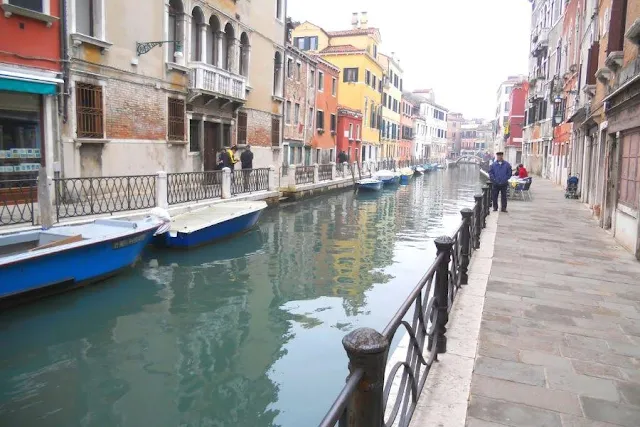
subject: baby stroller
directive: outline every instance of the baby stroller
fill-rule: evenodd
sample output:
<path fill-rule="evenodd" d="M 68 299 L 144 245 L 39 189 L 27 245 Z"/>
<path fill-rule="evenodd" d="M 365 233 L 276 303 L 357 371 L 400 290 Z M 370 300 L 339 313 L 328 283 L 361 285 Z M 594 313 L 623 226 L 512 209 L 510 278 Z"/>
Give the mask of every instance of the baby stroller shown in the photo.
<path fill-rule="evenodd" d="M 565 198 L 570 199 L 578 199 L 578 186 L 579 178 L 575 176 L 572 176 L 567 179 L 567 185 L 565 193 Z"/>

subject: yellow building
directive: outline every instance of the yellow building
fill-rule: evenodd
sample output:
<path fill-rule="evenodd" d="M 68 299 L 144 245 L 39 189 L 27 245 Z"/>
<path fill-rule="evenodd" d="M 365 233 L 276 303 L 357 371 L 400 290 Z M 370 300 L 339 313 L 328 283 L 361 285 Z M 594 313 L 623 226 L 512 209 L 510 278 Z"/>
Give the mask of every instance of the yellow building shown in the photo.
<path fill-rule="evenodd" d="M 382 157 L 395 159 L 399 157 L 398 149 L 401 138 L 401 104 L 403 85 L 403 72 L 393 54 L 389 56 L 383 54 L 379 54 L 379 60 L 384 70 L 385 75 L 383 81 L 381 140 Z"/>
<path fill-rule="evenodd" d="M 293 42 L 298 49 L 315 52 L 327 61 L 340 68 L 341 74 L 338 93 L 338 104 L 359 111 L 363 114 L 362 135 L 356 135 L 362 142 L 359 156 L 361 160 L 375 160 L 381 157 L 380 142 L 380 133 L 382 117 L 382 82 L 384 71 L 379 61 L 378 47 L 381 42 L 380 31 L 376 28 L 367 27 L 367 15 L 363 13 L 359 21 L 355 13 L 352 29 L 341 31 L 327 32 L 320 27 L 307 21 L 297 26 L 292 32 Z"/>

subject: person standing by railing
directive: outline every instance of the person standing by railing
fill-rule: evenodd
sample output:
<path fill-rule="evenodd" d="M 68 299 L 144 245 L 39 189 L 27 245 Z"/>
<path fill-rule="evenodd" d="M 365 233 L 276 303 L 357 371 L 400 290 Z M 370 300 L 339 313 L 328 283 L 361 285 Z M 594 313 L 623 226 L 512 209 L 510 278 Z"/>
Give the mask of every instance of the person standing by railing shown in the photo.
<path fill-rule="evenodd" d="M 243 184 L 245 191 L 251 191 L 250 185 L 251 175 L 253 167 L 253 158 L 254 156 L 249 145 L 247 145 L 242 153 L 240 157 L 241 167 L 243 171 Z"/>
<path fill-rule="evenodd" d="M 510 164 L 503 159 L 503 152 L 496 152 L 496 161 L 491 166 L 489 170 L 489 176 L 493 185 L 492 198 L 493 210 L 494 212 L 498 210 L 498 192 L 500 192 L 501 198 L 501 212 L 507 212 L 507 188 L 509 180 L 512 175 L 512 168 Z"/>

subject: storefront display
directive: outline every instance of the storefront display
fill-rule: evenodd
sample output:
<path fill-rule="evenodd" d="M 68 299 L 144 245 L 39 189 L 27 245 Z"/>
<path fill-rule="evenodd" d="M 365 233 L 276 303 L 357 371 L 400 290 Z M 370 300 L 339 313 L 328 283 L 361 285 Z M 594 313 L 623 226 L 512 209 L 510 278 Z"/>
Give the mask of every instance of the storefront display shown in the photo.
<path fill-rule="evenodd" d="M 42 156 L 40 128 L 40 108 L 38 96 L 23 94 L 9 94 L 5 92 L 0 92 L 0 178 L 5 179 L 21 179 L 34 177 L 42 165 Z"/>

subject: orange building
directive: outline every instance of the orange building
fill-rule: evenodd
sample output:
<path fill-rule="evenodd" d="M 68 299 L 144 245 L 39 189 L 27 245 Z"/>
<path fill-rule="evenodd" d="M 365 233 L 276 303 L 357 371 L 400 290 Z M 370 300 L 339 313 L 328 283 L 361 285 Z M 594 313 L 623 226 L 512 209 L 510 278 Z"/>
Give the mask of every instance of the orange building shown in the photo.
<path fill-rule="evenodd" d="M 22 180 L 35 177 L 41 166 L 46 166 L 48 176 L 53 177 L 54 150 L 53 146 L 57 133 L 57 97 L 63 82 L 61 74 L 60 2 L 56 0 L 44 0 L 40 2 L 18 1 L 0 1 L 0 183 L 12 180 Z"/>
<path fill-rule="evenodd" d="M 317 67 L 316 104 L 316 114 L 317 118 L 322 116 L 324 123 L 324 129 L 315 129 L 311 147 L 315 150 L 315 159 L 318 164 L 335 161 L 335 153 L 337 137 L 338 95 L 338 81 L 340 73 L 340 69 L 326 61 L 317 55 L 316 58 L 318 61 Z"/>

